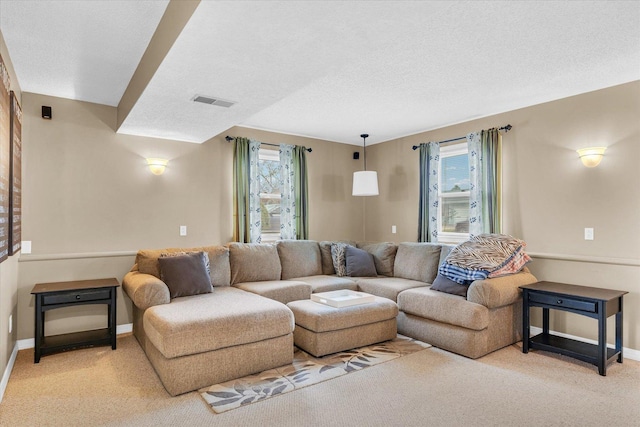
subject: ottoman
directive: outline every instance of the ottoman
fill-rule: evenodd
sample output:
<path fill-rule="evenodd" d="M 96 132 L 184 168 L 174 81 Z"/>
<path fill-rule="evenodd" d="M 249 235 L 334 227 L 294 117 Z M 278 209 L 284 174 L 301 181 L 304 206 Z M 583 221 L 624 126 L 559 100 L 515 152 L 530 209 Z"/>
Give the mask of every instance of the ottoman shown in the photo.
<path fill-rule="evenodd" d="M 289 302 L 287 306 L 293 311 L 295 321 L 294 338 L 294 344 L 305 351 L 317 357 L 393 339 L 397 336 L 397 327 L 396 318 L 398 311 L 397 304 L 388 299 L 376 296 L 373 302 L 369 303 L 337 308 L 310 300 L 301 300 Z"/>

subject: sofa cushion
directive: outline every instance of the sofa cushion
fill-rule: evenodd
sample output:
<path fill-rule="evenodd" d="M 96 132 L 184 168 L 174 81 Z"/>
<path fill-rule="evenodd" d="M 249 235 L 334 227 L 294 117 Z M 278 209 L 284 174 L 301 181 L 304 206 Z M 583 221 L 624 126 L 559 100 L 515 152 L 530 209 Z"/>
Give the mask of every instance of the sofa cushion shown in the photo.
<path fill-rule="evenodd" d="M 280 277 L 284 280 L 296 277 L 309 276 L 322 274 L 322 263 L 319 245 L 316 241 L 302 240 L 286 240 L 277 242 L 277 249 L 282 269 Z"/>
<path fill-rule="evenodd" d="M 423 282 L 400 278 L 381 277 L 379 278 L 356 278 L 359 290 L 364 292 L 396 301 L 399 293 L 405 290 L 420 287 L 428 286 L 428 284 Z"/>
<path fill-rule="evenodd" d="M 167 358 L 171 358 L 210 351 L 264 340 L 291 334 L 294 328 L 293 313 L 281 303 L 230 287 L 215 288 L 212 293 L 208 294 L 174 299 L 171 303 L 152 307 L 145 311 L 143 321 L 145 334 L 153 345 Z M 247 325 L 259 325 L 259 327 L 247 327 Z"/>
<path fill-rule="evenodd" d="M 158 260 L 160 265 L 161 279 L 169 289 L 171 299 L 178 297 L 210 293 L 212 289 L 209 273 L 207 270 L 207 255 L 203 252 L 195 252 L 182 255 L 161 256 Z"/>
<path fill-rule="evenodd" d="M 435 291 L 427 287 L 405 290 L 398 295 L 398 303 L 399 309 L 405 313 L 444 323 L 478 331 L 487 328 L 489 323 L 489 312 L 488 308 L 482 305 L 470 302 L 462 297 L 441 292 Z"/>
<path fill-rule="evenodd" d="M 276 246 L 271 244 L 238 243 L 234 242 L 229 244 L 229 251 L 231 271 L 231 283 L 235 284 L 239 283 L 276 280 L 280 280 L 281 276 L 281 265 Z"/>
<path fill-rule="evenodd" d="M 273 281 L 269 281 L 247 282 L 239 283 L 232 285 L 245 291 L 257 294 L 280 302 L 285 304 L 291 301 L 306 299 L 310 299 L 311 291 L 311 287 L 308 283 L 291 280 L 277 280 Z"/>
<path fill-rule="evenodd" d="M 335 243 L 344 243 L 356 246 L 356 241 L 348 241 L 322 241 L 318 243 L 320 248 L 322 263 L 322 274 L 327 275 L 332 275 L 336 274 L 333 262 L 331 251 L 331 245 Z"/>
<path fill-rule="evenodd" d="M 229 248 L 222 246 L 204 246 L 206 247 L 183 248 L 169 248 L 163 249 L 139 250 L 136 256 L 136 263 L 140 273 L 152 275 L 159 279 L 160 277 L 160 269 L 158 259 L 163 253 L 190 252 L 195 252 L 202 251 L 207 252 L 209 258 L 211 282 L 214 287 L 229 286 L 231 274 L 229 259 Z"/>
<path fill-rule="evenodd" d="M 429 243 L 411 243 L 405 242 L 399 243 L 394 265 L 394 276 L 402 278 L 424 282 L 431 284 L 437 275 L 441 249 L 440 245 Z"/>
<path fill-rule="evenodd" d="M 438 274 L 432 284 L 431 289 L 434 290 L 454 295 L 458 295 L 466 298 L 469 286 L 467 285 L 460 284 L 450 279 L 443 275 Z"/>
<path fill-rule="evenodd" d="M 378 243 L 364 242 L 357 243 L 357 247 L 366 251 L 373 255 L 377 274 L 390 277 L 394 277 L 394 265 L 398 247 L 395 243 L 387 242 Z"/>
<path fill-rule="evenodd" d="M 299 326 L 311 331 L 319 333 L 346 329 L 396 318 L 398 311 L 397 305 L 391 301 L 385 298 L 375 297 L 375 301 L 368 304 L 356 305 L 341 308 L 337 308 L 309 300 L 292 302 L 287 305 L 294 313 L 295 323 Z"/>
<path fill-rule="evenodd" d="M 326 292 L 330 291 L 347 289 L 356 291 L 358 288 L 356 282 L 346 277 L 340 277 L 333 275 L 332 276 L 326 275 L 317 275 L 290 279 L 293 280 L 308 283 L 311 287 L 313 293 Z"/>
<path fill-rule="evenodd" d="M 352 246 L 346 246 L 345 251 L 346 271 L 346 275 L 352 277 L 376 277 L 377 275 L 374 259 L 370 253 L 362 249 L 359 249 Z"/>

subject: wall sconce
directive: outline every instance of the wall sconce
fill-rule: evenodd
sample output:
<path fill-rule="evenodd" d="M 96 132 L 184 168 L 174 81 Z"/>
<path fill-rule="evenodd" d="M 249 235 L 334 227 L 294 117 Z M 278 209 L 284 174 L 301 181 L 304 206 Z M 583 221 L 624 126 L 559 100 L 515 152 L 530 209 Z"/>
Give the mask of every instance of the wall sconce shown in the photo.
<path fill-rule="evenodd" d="M 147 158 L 146 160 L 150 170 L 154 175 L 161 175 L 163 174 L 168 163 L 168 159 L 154 158 Z"/>
<path fill-rule="evenodd" d="M 584 166 L 589 167 L 596 167 L 601 161 L 605 151 L 607 147 L 591 147 L 589 148 L 578 149 L 577 152 Z"/>

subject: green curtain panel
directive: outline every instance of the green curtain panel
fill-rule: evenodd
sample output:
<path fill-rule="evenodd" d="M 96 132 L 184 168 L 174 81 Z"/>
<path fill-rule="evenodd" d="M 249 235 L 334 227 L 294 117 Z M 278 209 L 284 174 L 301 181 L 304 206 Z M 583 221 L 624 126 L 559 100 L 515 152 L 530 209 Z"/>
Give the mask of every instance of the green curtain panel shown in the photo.
<path fill-rule="evenodd" d="M 471 236 L 487 233 L 501 233 L 501 184 L 500 179 L 501 137 L 498 130 L 494 128 L 471 133 L 467 135 L 469 150 L 470 184 L 470 208 L 469 212 L 470 226 L 469 231 Z"/>
<path fill-rule="evenodd" d="M 501 208 L 501 136 L 497 128 L 481 131 L 480 143 L 482 170 L 482 180 L 483 198 L 482 205 L 483 231 L 486 233 L 501 233 L 502 229 Z"/>
<path fill-rule="evenodd" d="M 296 232 L 296 238 L 299 240 L 305 240 L 309 238 L 309 226 L 308 203 L 308 180 L 306 155 L 307 151 L 306 147 L 300 146 L 295 146 L 293 150 L 294 179 L 295 197 L 295 210 Z"/>
<path fill-rule="evenodd" d="M 234 156 L 233 178 L 234 186 L 234 241 L 246 243 L 250 242 L 250 222 L 249 218 L 250 206 L 249 191 L 250 169 L 250 139 L 238 137 L 235 139 Z"/>

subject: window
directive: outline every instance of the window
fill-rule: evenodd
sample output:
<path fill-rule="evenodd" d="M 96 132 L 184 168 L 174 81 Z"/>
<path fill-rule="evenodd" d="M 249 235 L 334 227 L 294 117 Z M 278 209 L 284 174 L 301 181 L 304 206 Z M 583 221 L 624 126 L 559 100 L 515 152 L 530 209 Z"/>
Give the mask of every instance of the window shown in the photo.
<path fill-rule="evenodd" d="M 261 148 L 259 152 L 259 169 L 260 191 L 261 225 L 261 239 L 263 242 L 268 241 L 274 241 L 280 239 L 280 221 L 281 179 L 279 151 L 266 149 Z"/>
<path fill-rule="evenodd" d="M 439 190 L 438 231 L 438 240 L 442 242 L 459 243 L 469 239 L 469 192 L 470 186 L 468 150 L 468 144 L 455 144 L 457 145 L 444 146 L 440 148 L 440 173 L 438 186 Z"/>

